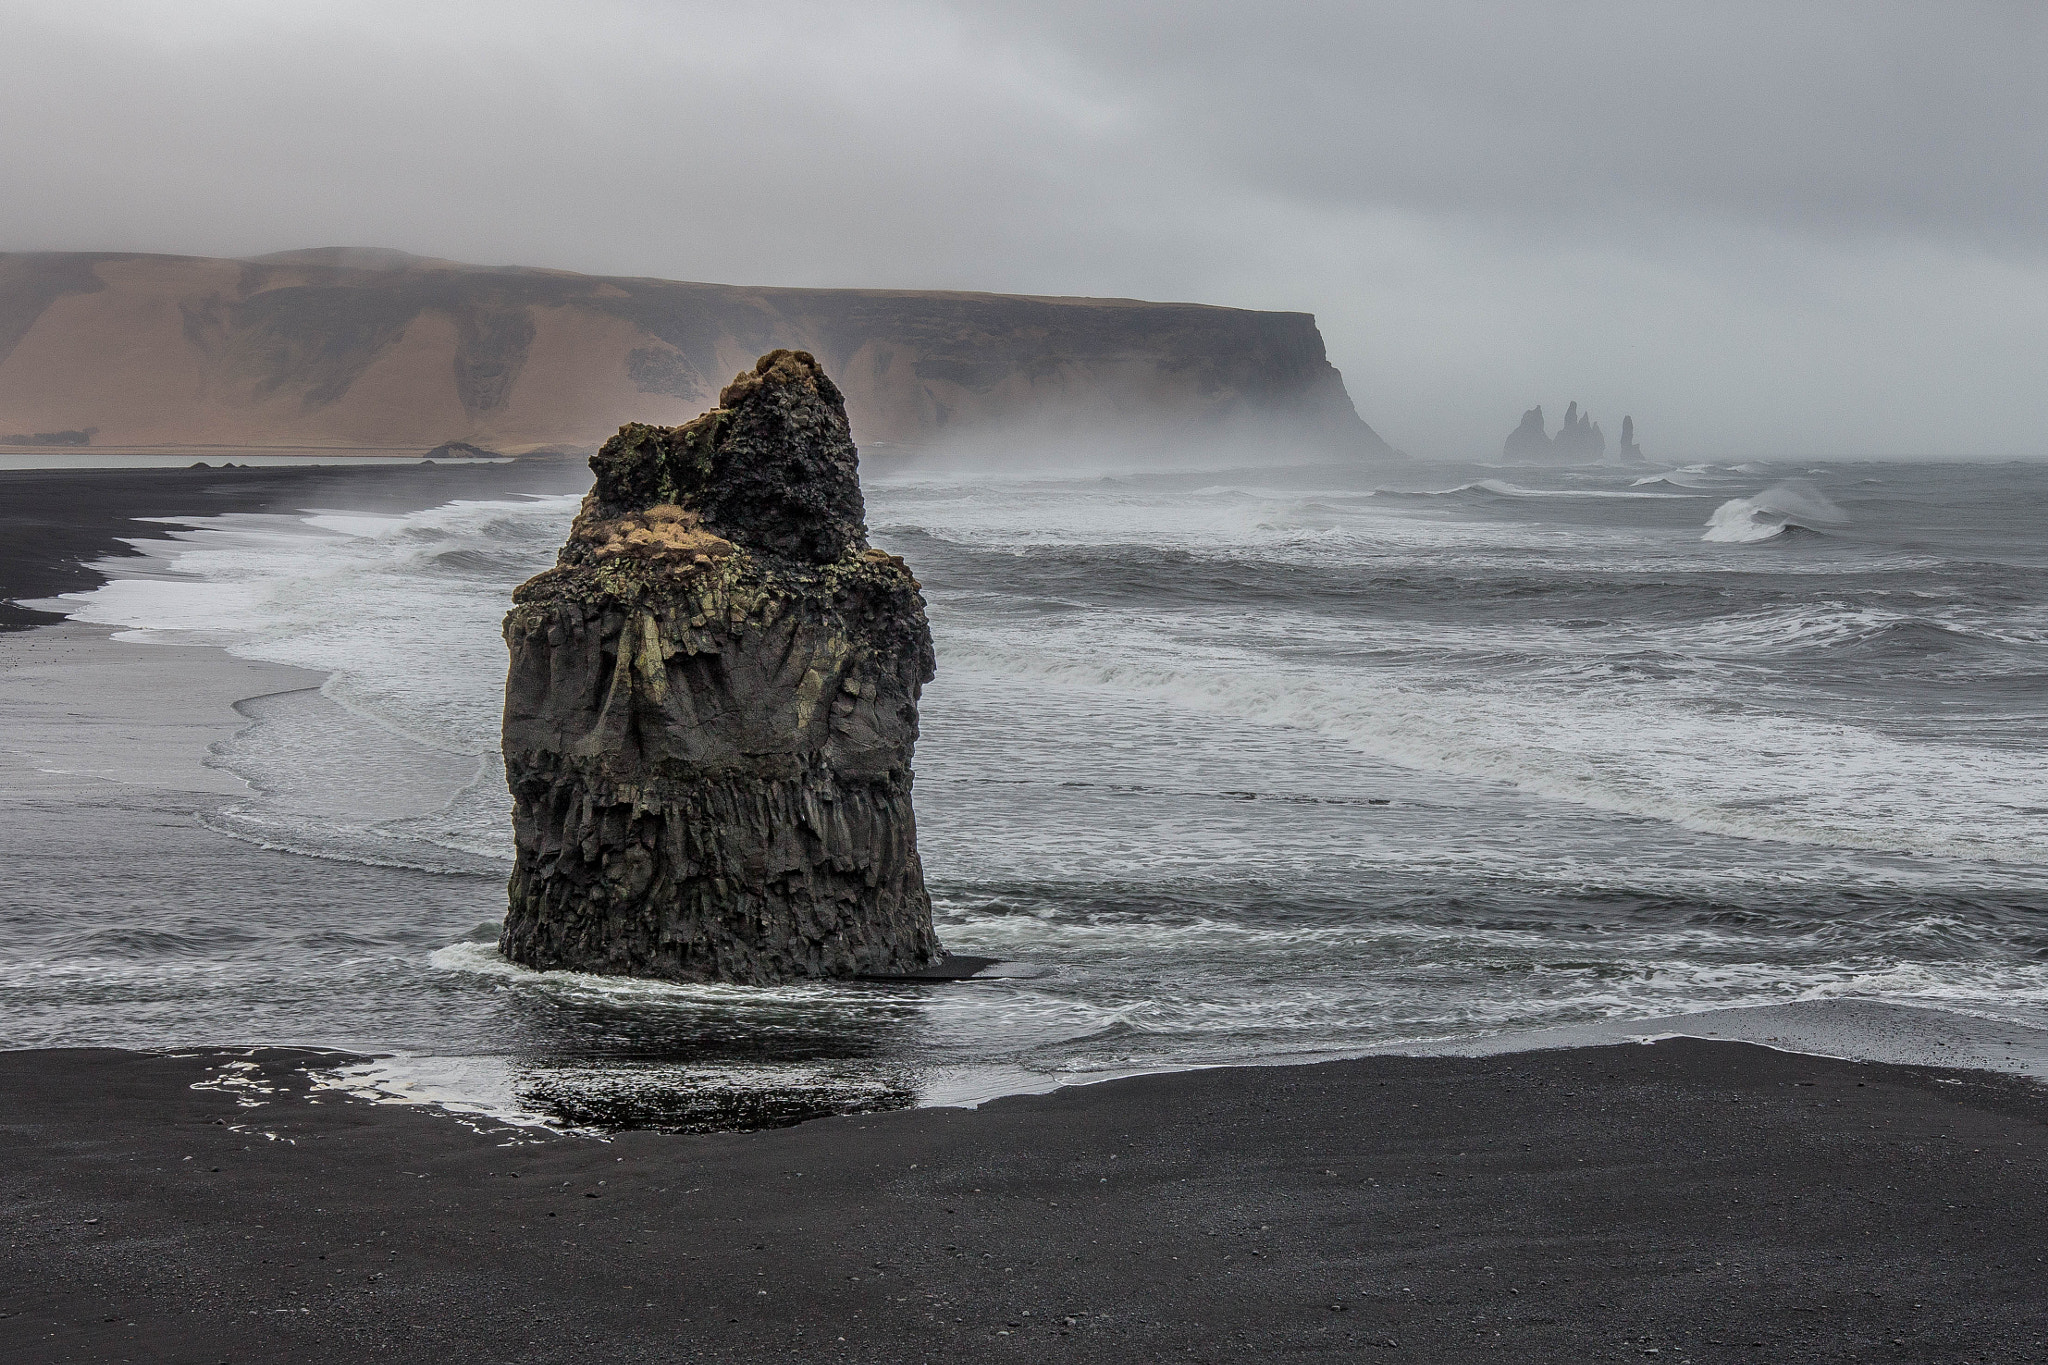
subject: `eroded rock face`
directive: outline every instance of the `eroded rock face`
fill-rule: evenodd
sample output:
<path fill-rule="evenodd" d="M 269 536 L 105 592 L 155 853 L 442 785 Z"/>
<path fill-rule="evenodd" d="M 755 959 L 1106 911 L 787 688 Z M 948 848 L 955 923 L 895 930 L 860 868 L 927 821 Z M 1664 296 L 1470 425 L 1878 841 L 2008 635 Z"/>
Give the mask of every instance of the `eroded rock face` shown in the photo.
<path fill-rule="evenodd" d="M 935 667 L 919 586 L 901 560 L 867 546 L 855 453 L 840 392 L 807 352 L 774 351 L 721 392 L 719 406 L 680 428 L 627 425 L 591 460 L 597 479 L 555 567 L 521 586 L 504 626 L 511 657 L 503 739 L 518 850 L 501 950 L 529 966 L 680 979 L 759 983 L 919 970 L 940 957 L 915 842 L 910 776 L 919 694 Z"/>

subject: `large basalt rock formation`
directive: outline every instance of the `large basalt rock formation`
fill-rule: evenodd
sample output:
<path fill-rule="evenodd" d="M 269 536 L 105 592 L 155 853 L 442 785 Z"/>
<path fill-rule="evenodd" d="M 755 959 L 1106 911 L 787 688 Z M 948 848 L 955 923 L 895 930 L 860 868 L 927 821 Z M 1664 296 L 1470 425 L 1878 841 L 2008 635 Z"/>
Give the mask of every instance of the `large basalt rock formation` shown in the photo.
<path fill-rule="evenodd" d="M 919 587 L 902 560 L 867 546 L 854 446 L 841 393 L 807 352 L 773 351 L 721 393 L 719 406 L 680 428 L 627 425 L 591 461 L 597 478 L 555 566 L 518 588 L 504 631 L 511 652 L 503 738 L 518 849 L 501 949 L 529 966 L 678 979 L 756 983 L 919 971 L 940 958 L 915 842 L 911 763 L 920 690 L 935 668 Z"/>

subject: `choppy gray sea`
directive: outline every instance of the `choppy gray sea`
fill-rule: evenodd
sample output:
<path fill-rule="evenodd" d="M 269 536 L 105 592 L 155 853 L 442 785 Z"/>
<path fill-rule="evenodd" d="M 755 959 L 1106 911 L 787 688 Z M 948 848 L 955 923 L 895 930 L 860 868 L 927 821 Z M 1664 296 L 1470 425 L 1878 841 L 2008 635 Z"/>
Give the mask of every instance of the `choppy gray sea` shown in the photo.
<path fill-rule="evenodd" d="M 1042 976 L 949 987 L 695 988 L 523 971 L 493 949 L 511 844 L 495 732 L 505 662 L 497 628 L 512 587 L 550 562 L 576 506 L 573 497 L 462 502 L 398 517 L 329 512 L 197 521 L 67 606 L 75 620 L 322 671 L 324 688 L 245 701 L 251 725 L 213 758 L 251 786 L 203 812 L 207 826 L 254 846 L 353 866 L 330 901 L 275 914 L 236 895 L 164 910 L 46 886 L 16 893 L 0 948 L 0 1044 L 302 1042 L 396 1055 L 372 1081 L 585 1123 L 717 1126 L 998 1091 L 1168 1066 L 1303 1059 L 1382 1045 L 1732 1005 L 1850 997 L 1915 1002 L 2048 1028 L 2048 467 L 2036 465 L 1840 463 L 1560 471 L 1301 468 L 1081 479 L 895 478 L 867 486 L 873 540 L 907 557 L 924 583 L 941 664 L 924 706 L 916 790 L 924 862 L 947 946 L 1046 967 Z"/>

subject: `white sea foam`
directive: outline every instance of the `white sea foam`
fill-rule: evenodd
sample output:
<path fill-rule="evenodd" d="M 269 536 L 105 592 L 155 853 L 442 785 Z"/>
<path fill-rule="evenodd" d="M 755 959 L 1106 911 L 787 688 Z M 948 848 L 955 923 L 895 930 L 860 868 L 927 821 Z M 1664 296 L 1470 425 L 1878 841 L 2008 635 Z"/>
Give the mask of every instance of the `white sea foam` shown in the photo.
<path fill-rule="evenodd" d="M 499 629 L 509 587 L 549 563 L 578 502 L 572 496 L 504 501 L 462 501 L 408 514 L 231 515 L 203 520 L 165 544 L 143 542 L 151 556 L 140 566 L 117 560 L 106 566 L 121 577 L 63 600 L 74 620 L 124 628 L 126 638 L 170 637 L 224 645 L 232 654 L 327 672 L 321 696 L 340 711 L 289 718 L 258 709 L 255 727 L 230 746 L 220 759 L 264 792 L 263 797 L 207 816 L 213 827 L 270 848 L 389 866 L 464 872 L 509 858 L 508 805 L 496 752 L 504 658 Z M 424 771 L 450 768 L 439 755 L 463 755 L 464 780 L 445 784 L 425 810 L 402 798 Z M 305 807 L 305 792 L 344 791 L 369 804 L 352 819 Z M 365 766 L 374 761 L 405 779 L 377 778 Z"/>
<path fill-rule="evenodd" d="M 1700 476 L 1671 471 L 1664 473 L 1639 477 L 1631 481 L 1631 488 L 1653 488 L 1666 487 L 1700 493 L 1709 491 Z"/>
<path fill-rule="evenodd" d="M 407 515 L 229 516 L 210 518 L 179 534 L 170 548 L 152 544 L 153 576 L 136 577 L 125 560 L 105 566 L 118 575 L 100 588 L 64 598 L 74 620 L 220 643 L 237 655 L 330 672 L 326 696 L 424 744 L 479 755 L 496 747 L 496 687 L 449 686 L 451 679 L 502 676 L 503 658 L 498 629 L 508 587 L 550 562 L 578 502 L 572 496 L 524 500 L 459 502 Z"/>
<path fill-rule="evenodd" d="M 1847 525 L 1848 515 L 1804 479 L 1777 484 L 1756 495 L 1727 500 L 1711 514 L 1702 540 L 1717 543 L 1751 543 L 1775 538 L 1794 528 L 1815 529 Z"/>
<path fill-rule="evenodd" d="M 832 1003 L 868 1005 L 916 997 L 904 990 L 866 984 L 856 987 L 826 983 L 768 987 L 667 981 L 566 971 L 538 971 L 509 961 L 490 943 L 462 941 L 435 951 L 429 960 L 437 970 L 475 974 L 559 997 L 689 1008 L 710 1006 L 752 1010 L 772 1010 Z"/>
<path fill-rule="evenodd" d="M 521 1093 L 522 1065 L 504 1056 L 450 1056 L 407 1054 L 374 1058 L 307 1073 L 315 1089 L 379 1105 L 428 1106 L 456 1116 L 486 1135 L 515 1138 L 540 1129 L 563 1131 Z"/>
<path fill-rule="evenodd" d="M 2037 864 L 2048 862 L 2048 833 L 2037 812 L 2048 805 L 2048 775 L 2032 755 L 1964 743 L 1897 739 L 1856 724 L 1747 707 L 1710 662 L 1662 682 L 1558 668 L 1552 676 L 1483 672 L 1468 665 L 1466 650 L 1448 649 L 1441 661 L 1406 659 L 1395 669 L 1291 666 L 1250 650 L 1181 643 L 1179 621 L 1134 612 L 1098 614 L 1057 631 L 962 630 L 947 635 L 950 669 L 1154 698 L 1169 705 L 1327 735 L 1367 754 L 1421 770 L 1490 780 L 1551 798 L 1725 835 Z M 1299 639 L 1312 626 L 1268 621 L 1280 637 Z"/>

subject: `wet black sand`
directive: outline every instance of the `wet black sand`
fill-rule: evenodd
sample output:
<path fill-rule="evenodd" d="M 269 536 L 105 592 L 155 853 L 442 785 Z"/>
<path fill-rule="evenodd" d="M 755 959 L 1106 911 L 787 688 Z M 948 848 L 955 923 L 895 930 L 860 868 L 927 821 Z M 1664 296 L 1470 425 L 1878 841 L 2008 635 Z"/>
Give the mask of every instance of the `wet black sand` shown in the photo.
<path fill-rule="evenodd" d="M 62 619 L 18 604 L 96 585 L 103 578 L 84 566 L 101 557 L 135 553 L 122 540 L 166 535 L 171 528 L 136 522 L 137 518 L 219 515 L 234 512 L 291 512 L 307 508 L 344 505 L 357 511 L 401 511 L 430 506 L 455 498 L 580 491 L 590 483 L 588 470 L 580 459 L 550 457 L 491 464 L 305 465 L 223 469 L 0 470 L 0 630 L 25 628 Z"/>
<path fill-rule="evenodd" d="M 280 1091 L 258 1108 L 192 1086 L 219 1060 L 100 1051 L 0 1053 L 0 1358 L 24 1361 L 1328 1360 L 2015 1361 L 2048 1359 L 2048 1097 L 2025 1081 L 1799 1057 L 1739 1043 L 1674 1041 L 1468 1059 L 1379 1058 L 1298 1068 L 1212 1071 L 1120 1081 L 984 1106 L 835 1119 L 759 1134 L 508 1140 L 434 1112 L 307 1096 L 298 1054 L 261 1054 Z"/>

